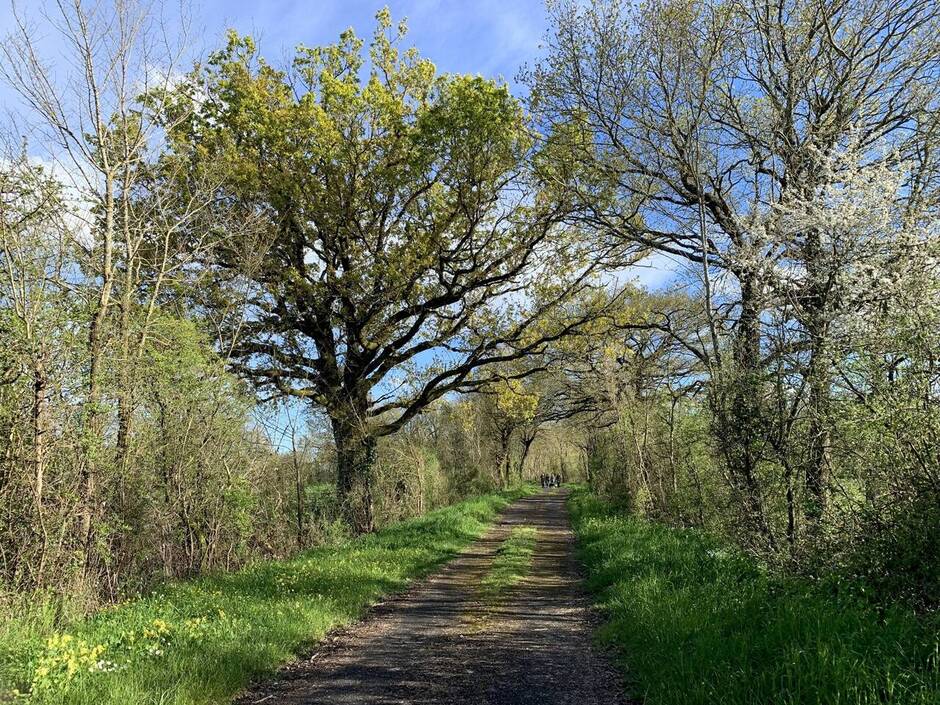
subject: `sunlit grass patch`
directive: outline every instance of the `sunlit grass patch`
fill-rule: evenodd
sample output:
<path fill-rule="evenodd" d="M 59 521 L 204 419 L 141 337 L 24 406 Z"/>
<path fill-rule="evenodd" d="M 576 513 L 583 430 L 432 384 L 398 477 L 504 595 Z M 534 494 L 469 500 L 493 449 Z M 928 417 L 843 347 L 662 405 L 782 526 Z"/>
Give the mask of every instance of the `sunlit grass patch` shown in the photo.
<path fill-rule="evenodd" d="M 866 705 L 893 703 L 900 705 L 935 705 L 940 702 L 940 642 L 938 617 L 920 618 L 900 607 L 884 610 L 806 582 L 774 576 L 753 561 L 698 532 L 673 529 L 620 515 L 585 491 L 574 494 L 570 504 L 582 558 L 588 570 L 590 584 L 608 618 L 600 637 L 618 648 L 636 694 L 649 705 L 714 705 L 801 704 Z"/>
<path fill-rule="evenodd" d="M 16 643 L 0 643 L 0 702 L 15 691 L 26 702 L 71 705 L 146 705 L 201 705 L 226 702 L 253 679 L 266 674 L 324 636 L 331 629 L 353 620 L 384 594 L 403 589 L 410 580 L 425 575 L 482 534 L 499 511 L 526 489 L 471 500 L 342 544 L 314 549 L 291 560 L 259 562 L 237 572 L 173 584 L 156 594 L 109 609 L 65 629 L 8 629 L 2 633 L 16 636 Z"/>
<path fill-rule="evenodd" d="M 492 564 L 488 572 L 481 582 L 480 590 L 484 600 L 496 600 L 509 589 L 521 581 L 528 573 L 531 567 L 533 554 L 537 539 L 537 530 L 532 527 L 515 527 L 497 550 Z"/>

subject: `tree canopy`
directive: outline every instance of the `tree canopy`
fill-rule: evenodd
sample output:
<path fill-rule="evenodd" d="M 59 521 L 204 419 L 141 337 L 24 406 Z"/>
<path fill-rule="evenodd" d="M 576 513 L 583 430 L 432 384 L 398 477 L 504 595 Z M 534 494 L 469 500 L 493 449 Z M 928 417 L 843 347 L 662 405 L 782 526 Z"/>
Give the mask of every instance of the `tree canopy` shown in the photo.
<path fill-rule="evenodd" d="M 253 238 L 233 232 L 213 263 L 224 281 L 248 281 L 249 296 L 229 326 L 237 368 L 264 390 L 309 400 L 329 414 L 341 457 L 343 493 L 364 480 L 372 439 L 395 431 L 446 393 L 483 385 L 493 365 L 540 351 L 549 342 L 574 331 L 594 314 L 569 316 L 566 303 L 591 285 L 605 255 L 577 230 L 561 225 L 568 205 L 562 191 L 544 188 L 527 161 L 535 143 L 522 108 L 504 85 L 479 77 L 441 74 L 413 49 L 400 49 L 406 31 L 383 10 L 369 48 L 350 29 L 331 47 L 299 48 L 288 71 L 276 70 L 258 55 L 252 39 L 230 35 L 228 45 L 192 76 L 193 120 L 174 133 L 174 148 L 192 159 L 195 168 L 223 165 L 226 177 L 217 205 L 263 221 Z"/>

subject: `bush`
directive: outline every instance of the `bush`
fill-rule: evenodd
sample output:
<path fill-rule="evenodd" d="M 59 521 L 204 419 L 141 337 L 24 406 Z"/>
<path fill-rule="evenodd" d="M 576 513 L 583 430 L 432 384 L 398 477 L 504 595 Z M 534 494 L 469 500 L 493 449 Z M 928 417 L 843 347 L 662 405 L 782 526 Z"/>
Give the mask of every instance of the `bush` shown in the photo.
<path fill-rule="evenodd" d="M 863 517 L 858 541 L 847 558 L 847 565 L 838 576 L 850 585 L 857 586 L 868 599 L 882 605 L 900 602 L 908 604 L 920 613 L 936 613 L 940 608 L 940 493 L 929 488 L 893 509 L 887 516 L 870 512 Z"/>

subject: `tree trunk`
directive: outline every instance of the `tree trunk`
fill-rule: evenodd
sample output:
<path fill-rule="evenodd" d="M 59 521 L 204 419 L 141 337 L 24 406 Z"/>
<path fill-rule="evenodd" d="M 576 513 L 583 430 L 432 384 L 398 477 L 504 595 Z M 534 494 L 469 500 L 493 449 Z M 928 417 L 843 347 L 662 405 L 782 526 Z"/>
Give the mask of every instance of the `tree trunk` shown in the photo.
<path fill-rule="evenodd" d="M 356 533 L 368 533 L 374 531 L 373 468 L 376 456 L 376 438 L 349 419 L 361 418 L 361 415 L 354 413 L 338 413 L 334 411 L 331 415 L 331 422 L 336 450 L 337 474 L 337 497 L 347 521 Z"/>
<path fill-rule="evenodd" d="M 510 441 L 512 433 L 512 429 L 508 430 L 504 428 L 499 430 L 499 461 L 497 469 L 498 480 L 502 488 L 508 487 L 510 478 L 509 466 L 510 460 Z"/>
<path fill-rule="evenodd" d="M 133 407 L 132 395 L 135 386 L 132 377 L 130 314 L 132 302 L 131 293 L 133 284 L 132 277 L 132 263 L 129 255 L 126 264 L 127 271 L 121 301 L 120 332 L 121 337 L 120 378 L 120 387 L 118 391 L 118 423 L 116 441 L 116 458 L 119 471 L 118 479 L 122 487 L 130 464 L 129 454 Z"/>
<path fill-rule="evenodd" d="M 820 522 L 825 512 L 826 507 L 831 464 L 831 425 L 829 380 L 817 372 L 810 381 L 810 393 L 809 449 L 805 480 L 807 494 L 806 517 L 811 528 Z"/>
<path fill-rule="evenodd" d="M 830 334 L 829 313 L 830 285 L 832 274 L 819 232 L 812 230 L 807 234 L 803 254 L 806 264 L 808 280 L 806 290 L 802 296 L 803 324 L 811 342 L 811 355 L 806 374 L 809 397 L 808 449 L 805 482 L 807 492 L 805 512 L 808 529 L 812 532 L 818 527 L 826 508 L 831 462 L 831 391 L 830 364 L 828 359 Z"/>
<path fill-rule="evenodd" d="M 792 468 L 790 464 L 786 462 L 784 475 L 786 487 L 787 525 L 787 540 L 789 549 L 791 556 L 794 554 L 796 546 L 796 524 L 795 499 Z"/>
<path fill-rule="evenodd" d="M 522 450 L 519 465 L 519 470 L 520 477 L 521 479 L 524 475 L 525 464 L 529 454 L 531 447 L 534 442 L 536 435 L 534 431 L 523 436 L 522 443 Z"/>
<path fill-rule="evenodd" d="M 304 542 L 304 523 L 303 480 L 301 466 L 297 456 L 297 451 L 295 447 L 292 452 L 295 487 L 297 543 L 298 548 L 303 548 Z"/>
<path fill-rule="evenodd" d="M 104 349 L 104 329 L 110 303 L 112 285 L 115 217 L 114 178 L 108 173 L 105 180 L 104 213 L 104 225 L 101 232 L 101 283 L 95 308 L 89 327 L 87 340 L 89 364 L 87 382 L 87 398 L 85 404 L 85 420 L 83 426 L 83 454 L 81 531 L 80 538 L 84 545 L 83 575 L 87 576 L 92 568 L 94 536 L 94 520 L 97 507 L 97 485 L 99 465 L 101 460 L 100 448 L 102 440 L 101 380 Z"/>
<path fill-rule="evenodd" d="M 33 431 L 34 491 L 34 497 L 36 509 L 41 521 L 43 510 L 44 484 L 46 461 L 47 403 L 47 386 L 48 382 L 44 362 L 40 359 L 34 364 L 33 395 Z"/>
<path fill-rule="evenodd" d="M 720 448 L 727 464 L 735 492 L 741 501 L 745 525 L 772 550 L 776 550 L 776 541 L 766 516 L 757 471 L 761 455 L 762 438 L 761 427 L 760 309 L 756 298 L 757 285 L 752 276 L 745 272 L 739 276 L 741 284 L 741 313 L 738 321 L 734 344 L 734 365 L 730 379 L 722 380 L 718 394 L 716 416 Z"/>
<path fill-rule="evenodd" d="M 48 534 L 45 520 L 44 505 L 44 492 L 48 425 L 48 380 L 45 362 L 41 354 L 34 367 L 33 402 L 33 431 L 34 437 L 33 452 L 35 488 L 34 493 L 35 509 L 42 541 L 36 574 L 36 583 L 42 586 L 48 545 Z"/>

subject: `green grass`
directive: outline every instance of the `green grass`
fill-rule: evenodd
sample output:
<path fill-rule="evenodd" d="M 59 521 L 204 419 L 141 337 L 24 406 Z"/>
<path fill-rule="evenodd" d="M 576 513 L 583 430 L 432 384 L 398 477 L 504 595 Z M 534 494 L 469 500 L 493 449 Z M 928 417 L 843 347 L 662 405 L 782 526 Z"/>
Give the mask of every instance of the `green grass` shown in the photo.
<path fill-rule="evenodd" d="M 528 574 L 532 563 L 532 556 L 537 538 L 537 529 L 530 527 L 515 527 L 498 548 L 490 569 L 481 582 L 480 590 L 484 599 L 489 601 L 496 600 Z"/>
<path fill-rule="evenodd" d="M 787 705 L 804 704 L 863 705 L 874 704 L 923 705 L 940 703 L 940 664 L 937 617 L 920 618 L 900 607 L 882 610 L 852 597 L 835 595 L 818 585 L 775 577 L 747 558 L 697 532 L 673 529 L 621 515 L 582 489 L 571 496 L 570 507 L 582 558 L 588 570 L 590 584 L 608 619 L 600 638 L 618 648 L 635 696 L 645 697 L 647 705 Z"/>
<path fill-rule="evenodd" d="M 480 535 L 503 507 L 526 489 L 471 500 L 339 545 L 314 549 L 291 560 L 259 562 L 237 572 L 173 584 L 154 595 L 107 609 L 71 627 L 64 633 L 7 624 L 0 634 L 0 703 L 10 696 L 11 687 L 28 692 L 28 702 L 74 705 L 201 705 L 226 702 L 252 679 L 268 673 L 324 636 L 329 630 L 356 618 L 382 595 L 402 589 L 411 580 L 426 574 Z"/>

